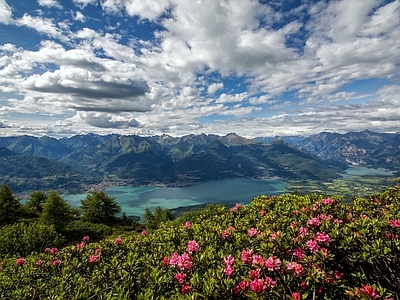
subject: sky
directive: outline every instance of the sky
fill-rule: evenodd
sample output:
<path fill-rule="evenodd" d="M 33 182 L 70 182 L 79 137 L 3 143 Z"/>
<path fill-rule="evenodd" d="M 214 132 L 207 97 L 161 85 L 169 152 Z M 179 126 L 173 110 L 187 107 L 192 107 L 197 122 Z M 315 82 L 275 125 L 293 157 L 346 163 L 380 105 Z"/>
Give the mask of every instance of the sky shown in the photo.
<path fill-rule="evenodd" d="M 301 135 L 306 136 L 325 131 L 342 133 L 367 129 L 378 132 L 400 132 L 400 1 L 358 0 L 329 1 L 295 0 L 96 0 L 0 0 L 0 136 L 28 135 L 62 137 L 89 133 L 151 136 L 165 134 L 176 136 L 205 133 L 223 135 L 233 132 L 245 137 Z"/>

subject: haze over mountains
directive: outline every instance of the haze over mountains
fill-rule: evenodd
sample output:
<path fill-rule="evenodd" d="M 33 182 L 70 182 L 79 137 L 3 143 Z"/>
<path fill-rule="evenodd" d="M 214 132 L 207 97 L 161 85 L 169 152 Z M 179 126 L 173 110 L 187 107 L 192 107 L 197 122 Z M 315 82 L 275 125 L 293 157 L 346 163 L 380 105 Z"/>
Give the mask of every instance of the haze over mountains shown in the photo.
<path fill-rule="evenodd" d="M 95 134 L 81 135 L 60 139 L 27 136 L 9 137 L 0 137 L 0 182 L 9 184 L 14 191 L 19 192 L 40 189 L 54 189 L 70 192 L 85 190 L 96 183 L 102 187 L 113 184 L 137 185 L 160 184 L 171 186 L 182 186 L 204 181 L 239 177 L 254 178 L 276 177 L 285 180 L 295 179 L 328 181 L 340 177 L 342 172 L 349 165 L 355 165 L 389 169 L 398 172 L 400 165 L 400 134 L 379 133 L 368 131 L 343 134 L 329 133 L 325 132 L 308 137 L 284 137 L 247 139 L 233 133 L 223 136 L 202 134 L 173 137 L 167 135 L 147 137 L 143 137 L 135 135 L 125 136 L 114 134 L 104 136 Z"/>

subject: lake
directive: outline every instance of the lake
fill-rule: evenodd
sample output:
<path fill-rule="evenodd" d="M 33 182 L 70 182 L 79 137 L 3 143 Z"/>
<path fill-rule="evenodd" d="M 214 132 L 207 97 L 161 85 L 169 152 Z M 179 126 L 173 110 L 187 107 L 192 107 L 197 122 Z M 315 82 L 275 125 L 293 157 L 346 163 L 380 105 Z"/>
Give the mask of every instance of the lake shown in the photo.
<path fill-rule="evenodd" d="M 154 187 L 144 186 L 140 187 L 122 186 L 111 187 L 105 190 L 109 196 L 115 197 L 123 212 L 129 215 L 133 215 L 142 216 L 146 207 L 153 211 L 158 206 L 171 209 L 183 206 L 189 206 L 207 203 L 213 203 L 224 202 L 246 204 L 250 202 L 252 198 L 258 195 L 276 195 L 286 192 L 287 184 L 276 180 L 235 179 L 224 180 L 201 183 L 192 186 L 172 188 L 166 187 Z M 80 206 L 80 201 L 86 197 L 86 193 L 76 195 L 62 195 L 62 197 L 76 207 Z"/>
<path fill-rule="evenodd" d="M 148 186 L 135 187 L 127 186 L 118 186 L 109 188 L 105 190 L 109 196 L 115 197 L 123 212 L 129 215 L 133 215 L 142 216 L 146 207 L 153 211 L 158 206 L 171 209 L 183 206 L 189 206 L 209 203 L 228 202 L 234 204 L 238 203 L 243 204 L 248 204 L 253 197 L 260 195 L 275 195 L 287 192 L 287 183 L 275 180 L 237 179 L 226 179 L 228 180 L 213 181 L 202 183 L 187 187 L 179 187 L 175 188 Z M 384 169 L 374 169 L 362 167 L 350 167 L 342 177 L 349 178 L 362 175 L 369 176 L 392 176 L 392 173 Z M 77 195 L 63 195 L 63 198 L 76 207 L 80 207 L 80 201 L 86 197 L 86 193 Z"/>

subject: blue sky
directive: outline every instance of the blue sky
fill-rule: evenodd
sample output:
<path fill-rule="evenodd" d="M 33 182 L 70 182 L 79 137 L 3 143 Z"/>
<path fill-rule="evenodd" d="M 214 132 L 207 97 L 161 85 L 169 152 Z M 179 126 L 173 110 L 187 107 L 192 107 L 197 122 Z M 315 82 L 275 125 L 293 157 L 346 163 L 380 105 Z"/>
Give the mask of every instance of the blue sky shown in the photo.
<path fill-rule="evenodd" d="M 310 135 L 325 131 L 341 133 L 368 129 L 379 132 L 400 132 L 400 1 L 356 0 L 330 1 L 175 0 L 0 0 L 0 135 L 47 135 L 58 137 L 89 133 L 107 134 L 111 133 L 148 135 L 167 134 L 174 136 L 203 133 L 224 134 L 234 132 L 247 137 L 285 135 Z"/>

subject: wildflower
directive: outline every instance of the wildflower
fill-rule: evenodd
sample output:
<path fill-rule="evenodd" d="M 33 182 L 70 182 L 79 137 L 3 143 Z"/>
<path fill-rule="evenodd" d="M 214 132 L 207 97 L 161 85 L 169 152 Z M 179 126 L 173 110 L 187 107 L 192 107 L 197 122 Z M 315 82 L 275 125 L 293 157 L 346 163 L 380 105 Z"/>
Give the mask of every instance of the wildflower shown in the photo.
<path fill-rule="evenodd" d="M 47 253 L 51 252 L 51 249 L 49 248 L 45 248 L 44 252 L 45 250 L 45 253 Z"/>
<path fill-rule="evenodd" d="M 294 262 L 289 262 L 286 266 L 287 269 L 290 270 L 294 270 L 297 276 L 301 276 L 305 274 L 305 272 L 304 268 L 301 264 Z"/>
<path fill-rule="evenodd" d="M 335 201 L 329 198 L 324 198 L 326 199 L 322 199 L 321 202 L 322 203 L 328 205 L 332 205 L 334 202 Z"/>
<path fill-rule="evenodd" d="M 19 266 L 21 266 L 25 264 L 26 262 L 27 261 L 23 258 L 19 258 L 17 259 L 16 260 L 16 264 Z"/>
<path fill-rule="evenodd" d="M 319 250 L 320 248 L 320 247 L 317 242 L 318 241 L 312 240 L 308 240 L 306 243 L 307 247 L 309 248 L 311 252 L 315 252 Z"/>
<path fill-rule="evenodd" d="M 242 290 L 240 286 L 238 285 L 237 285 L 233 287 L 232 290 L 232 294 L 235 296 L 239 295 Z"/>
<path fill-rule="evenodd" d="M 314 204 L 313 205 L 313 211 L 317 211 L 319 207 L 319 205 L 320 204 L 316 203 Z"/>
<path fill-rule="evenodd" d="M 250 263 L 253 253 L 253 250 L 249 249 L 251 250 L 242 250 L 241 257 L 241 261 L 244 263 Z"/>
<path fill-rule="evenodd" d="M 336 279 L 341 279 L 344 275 L 344 273 L 342 272 L 337 271 L 339 270 L 334 270 L 334 274 Z"/>
<path fill-rule="evenodd" d="M 37 266 L 42 266 L 44 262 L 43 260 L 39 259 L 36 263 Z"/>
<path fill-rule="evenodd" d="M 265 210 L 261 210 L 260 213 L 261 218 L 262 217 L 266 215 L 266 211 Z"/>
<path fill-rule="evenodd" d="M 186 221 L 184 225 L 185 229 L 190 229 L 191 227 L 191 222 L 190 221 Z"/>
<path fill-rule="evenodd" d="M 255 253 L 252 257 L 252 263 L 253 265 L 257 265 L 263 267 L 265 265 L 265 261 L 263 257 L 261 255 L 257 255 Z"/>
<path fill-rule="evenodd" d="M 253 228 L 252 228 L 248 230 L 248 234 L 251 238 L 252 237 L 256 236 L 258 232 L 257 229 Z"/>
<path fill-rule="evenodd" d="M 230 232 L 227 230 L 223 230 L 221 233 L 221 235 L 222 239 L 226 239 L 230 236 Z"/>
<path fill-rule="evenodd" d="M 89 240 L 89 236 L 84 236 L 83 239 L 84 242 L 88 242 Z"/>
<path fill-rule="evenodd" d="M 187 277 L 187 274 L 183 273 L 178 273 L 173 277 L 180 283 L 178 284 L 183 284 L 185 281 Z"/>
<path fill-rule="evenodd" d="M 120 245 L 122 244 L 122 239 L 119 237 L 118 236 L 115 240 L 115 244 Z"/>
<path fill-rule="evenodd" d="M 324 258 L 327 258 L 328 256 L 328 250 L 325 248 L 321 248 L 320 250 L 322 253 Z"/>
<path fill-rule="evenodd" d="M 270 277 L 266 276 L 268 277 L 265 277 L 264 281 L 267 287 L 268 288 L 275 287 L 277 286 L 277 282 Z"/>
<path fill-rule="evenodd" d="M 300 287 L 304 290 L 306 290 L 308 288 L 308 284 L 304 281 L 303 280 L 300 284 Z"/>
<path fill-rule="evenodd" d="M 192 269 L 193 264 L 192 263 L 191 257 L 185 252 L 180 256 L 179 257 L 177 263 L 177 267 L 182 270 L 186 269 L 188 270 Z"/>
<path fill-rule="evenodd" d="M 297 260 L 302 260 L 304 258 L 305 250 L 301 248 L 296 248 L 295 250 L 294 248 L 293 255 L 295 256 L 299 259 Z"/>
<path fill-rule="evenodd" d="M 254 270 L 250 270 L 249 273 L 249 277 L 253 280 L 257 278 L 259 278 L 261 269 L 258 269 Z"/>
<path fill-rule="evenodd" d="M 170 259 L 168 257 L 164 257 L 163 260 L 163 267 L 167 267 L 170 263 Z"/>
<path fill-rule="evenodd" d="M 94 263 L 99 262 L 100 258 L 100 255 L 98 255 L 92 254 L 94 255 L 90 255 L 89 260 L 90 263 Z"/>
<path fill-rule="evenodd" d="M 182 285 L 181 288 L 181 292 L 182 294 L 186 294 L 186 293 L 190 292 L 191 288 L 188 284 L 184 284 L 186 285 Z"/>
<path fill-rule="evenodd" d="M 260 279 L 256 279 L 250 282 L 250 289 L 257 294 L 260 294 L 267 289 L 267 287 L 264 282 L 264 280 Z"/>
<path fill-rule="evenodd" d="M 361 289 L 359 290 L 367 296 L 371 298 L 378 298 L 379 296 L 377 292 L 371 285 L 365 284 L 360 288 Z"/>
<path fill-rule="evenodd" d="M 400 228 L 400 220 L 389 220 L 390 227 L 391 225 L 392 227 L 393 228 Z"/>
<path fill-rule="evenodd" d="M 317 218 L 315 217 L 307 221 L 307 225 L 315 226 L 319 226 L 321 223 L 321 221 Z"/>
<path fill-rule="evenodd" d="M 189 241 L 187 246 L 186 251 L 191 254 L 198 251 L 199 249 L 199 245 L 194 239 L 193 241 Z"/>
<path fill-rule="evenodd" d="M 235 262 L 235 258 L 231 255 L 227 255 L 229 256 L 225 256 L 223 259 L 223 263 L 226 265 L 224 266 L 232 266 Z"/>
<path fill-rule="evenodd" d="M 147 231 L 145 230 L 144 230 L 140 233 L 144 236 L 147 235 Z"/>
<path fill-rule="evenodd" d="M 54 260 L 52 264 L 54 265 L 52 266 L 57 266 L 62 262 L 59 260 Z"/>
<path fill-rule="evenodd" d="M 273 271 L 278 270 L 280 269 L 281 263 L 280 259 L 275 256 L 271 256 L 265 261 L 265 265 L 269 271 Z"/>
<path fill-rule="evenodd" d="M 54 255 L 59 251 L 57 247 L 56 249 L 55 247 L 50 250 L 50 251 L 52 255 Z"/>
<path fill-rule="evenodd" d="M 177 266 L 178 261 L 180 258 L 179 254 L 175 252 L 171 255 L 171 258 L 169 260 L 169 264 L 173 266 Z M 166 258 L 164 258 L 164 263 L 166 260 Z"/>
<path fill-rule="evenodd" d="M 249 282 L 247 280 L 243 280 L 238 284 L 242 291 L 246 291 L 249 287 Z"/>
<path fill-rule="evenodd" d="M 308 235 L 308 229 L 304 227 L 300 227 L 299 229 L 299 233 L 298 235 L 300 236 L 304 236 Z"/>
<path fill-rule="evenodd" d="M 301 294 L 298 292 L 293 292 L 291 295 L 292 299 L 295 300 L 301 300 Z"/>
<path fill-rule="evenodd" d="M 224 269 L 224 273 L 229 277 L 231 277 L 233 275 L 234 271 L 233 267 L 231 265 L 227 265 Z"/>
<path fill-rule="evenodd" d="M 271 239 L 274 240 L 282 235 L 281 234 L 281 233 L 282 232 L 278 231 L 274 233 L 271 233 Z"/>
<path fill-rule="evenodd" d="M 236 204 L 234 207 L 230 208 L 231 213 L 232 212 L 237 210 L 241 208 L 243 206 L 239 204 Z"/>
<path fill-rule="evenodd" d="M 85 245 L 85 241 L 84 243 L 83 241 L 77 245 L 77 249 L 83 249 Z"/>
<path fill-rule="evenodd" d="M 331 240 L 329 235 L 324 232 L 320 233 L 322 232 L 317 232 L 315 239 L 315 240 L 324 244 L 328 244 L 330 241 Z"/>

